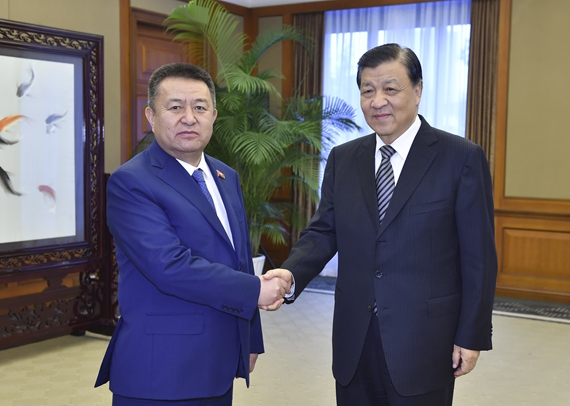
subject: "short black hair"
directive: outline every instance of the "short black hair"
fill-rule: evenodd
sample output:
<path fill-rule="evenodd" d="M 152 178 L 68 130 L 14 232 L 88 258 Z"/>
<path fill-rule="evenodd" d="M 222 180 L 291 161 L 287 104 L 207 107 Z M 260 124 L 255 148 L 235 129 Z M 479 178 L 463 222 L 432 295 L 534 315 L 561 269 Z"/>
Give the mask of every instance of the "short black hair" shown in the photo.
<path fill-rule="evenodd" d="M 356 78 L 358 87 L 360 88 L 362 71 L 365 68 L 375 68 L 382 64 L 387 62 L 398 61 L 405 66 L 411 83 L 415 86 L 423 82 L 422 72 L 422 68 L 419 60 L 415 53 L 410 49 L 395 43 L 390 43 L 374 47 L 362 55 L 358 62 L 357 78 Z"/>
<path fill-rule="evenodd" d="M 163 80 L 167 78 L 184 78 L 202 81 L 207 85 L 212 97 L 214 109 L 216 108 L 216 102 L 215 85 L 213 80 L 207 71 L 200 67 L 189 63 L 179 62 L 164 65 L 156 69 L 152 74 L 149 80 L 148 89 L 148 106 L 155 112 L 155 102 L 158 92 L 158 87 Z"/>

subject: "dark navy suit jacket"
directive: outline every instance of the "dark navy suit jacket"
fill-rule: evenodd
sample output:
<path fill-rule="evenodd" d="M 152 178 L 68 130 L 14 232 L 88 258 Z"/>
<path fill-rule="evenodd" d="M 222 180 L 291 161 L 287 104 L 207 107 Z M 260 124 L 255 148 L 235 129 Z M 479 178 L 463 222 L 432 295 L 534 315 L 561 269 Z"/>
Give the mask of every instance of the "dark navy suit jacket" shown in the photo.
<path fill-rule="evenodd" d="M 494 239 L 494 215 L 491 179 L 488 164 L 482 148 L 465 139 L 433 128 L 421 117 L 422 123 L 407 157 L 383 222 L 379 225 L 375 190 L 374 167 L 376 135 L 371 134 L 334 148 L 328 158 L 322 189 L 322 197 L 318 210 L 282 267 L 291 270 L 295 278 L 295 290 L 298 294 L 338 250 L 338 276 L 336 285 L 333 328 L 333 370 L 336 380 L 346 386 L 354 375 L 361 353 L 372 313 L 372 305 L 377 302 L 381 337 L 388 369 L 396 390 L 403 396 L 423 394 L 446 386 L 454 379 L 451 358 L 454 344 L 473 350 L 491 350 L 491 318 L 497 267 Z"/>
<path fill-rule="evenodd" d="M 122 396 L 150 399 L 186 399 L 219 396 L 227 392 L 235 377 L 249 378 L 249 354 L 263 352 L 261 325 L 257 305 L 260 283 L 253 271 L 249 238 L 240 185 L 236 172 L 221 162 L 206 155 L 206 161 L 214 177 L 226 209 L 235 245 L 234 250 L 219 219 L 197 184 L 182 166 L 155 143 L 122 166 L 110 177 L 107 188 L 107 219 L 116 247 L 119 271 L 118 300 L 121 316 L 103 361 L 96 385 L 101 385 L 110 379 L 110 391 Z M 217 169 L 223 176 L 216 177 Z"/>

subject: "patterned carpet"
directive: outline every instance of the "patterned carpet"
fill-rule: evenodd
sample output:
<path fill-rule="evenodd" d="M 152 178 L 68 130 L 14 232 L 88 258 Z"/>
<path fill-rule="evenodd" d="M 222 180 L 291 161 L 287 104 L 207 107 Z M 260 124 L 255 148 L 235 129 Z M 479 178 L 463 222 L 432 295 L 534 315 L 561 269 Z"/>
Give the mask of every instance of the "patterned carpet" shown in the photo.
<path fill-rule="evenodd" d="M 519 317 L 565 323 L 570 323 L 570 305 L 566 304 L 555 303 L 525 300 L 502 297 L 496 297 L 494 305 L 494 313 L 507 316 Z M 336 278 L 318 276 L 307 287 L 310 291 L 333 294 L 336 282 Z"/>

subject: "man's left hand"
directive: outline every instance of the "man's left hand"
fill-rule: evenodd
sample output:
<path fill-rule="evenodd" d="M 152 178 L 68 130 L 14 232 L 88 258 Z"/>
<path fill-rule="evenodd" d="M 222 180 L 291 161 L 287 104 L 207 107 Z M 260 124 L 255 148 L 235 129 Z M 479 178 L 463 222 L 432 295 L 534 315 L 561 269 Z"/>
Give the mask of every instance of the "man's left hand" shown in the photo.
<path fill-rule="evenodd" d="M 252 373 L 255 367 L 258 356 L 259 355 L 255 353 L 251 353 L 253 354 L 250 354 L 250 368 L 249 372 Z"/>
<path fill-rule="evenodd" d="M 474 369 L 481 351 L 470 350 L 454 345 L 454 350 L 452 356 L 452 365 L 455 370 L 454 374 L 456 378 L 467 374 Z"/>

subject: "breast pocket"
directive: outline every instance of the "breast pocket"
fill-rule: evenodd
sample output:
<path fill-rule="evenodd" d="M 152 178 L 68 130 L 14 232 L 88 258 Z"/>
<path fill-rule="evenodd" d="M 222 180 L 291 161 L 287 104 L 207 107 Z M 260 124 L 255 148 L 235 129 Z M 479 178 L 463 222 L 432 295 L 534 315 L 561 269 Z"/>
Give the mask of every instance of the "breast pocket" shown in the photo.
<path fill-rule="evenodd" d="M 449 205 L 448 200 L 444 199 L 445 200 L 440 200 L 426 203 L 418 204 L 410 206 L 410 215 L 417 215 L 421 214 L 430 213 L 437 211 L 449 209 Z"/>

